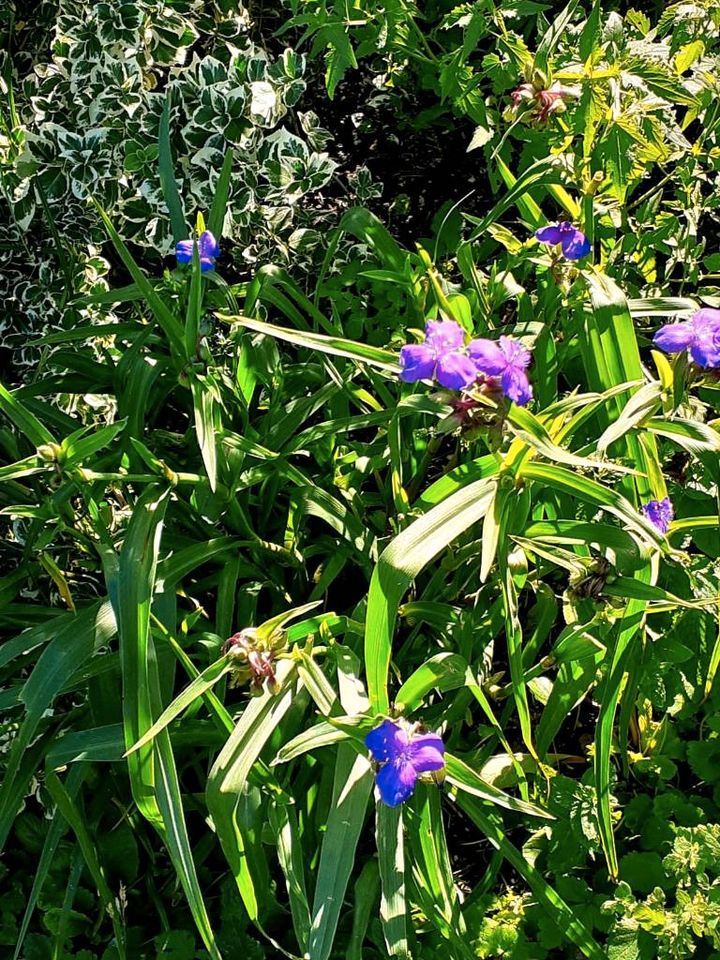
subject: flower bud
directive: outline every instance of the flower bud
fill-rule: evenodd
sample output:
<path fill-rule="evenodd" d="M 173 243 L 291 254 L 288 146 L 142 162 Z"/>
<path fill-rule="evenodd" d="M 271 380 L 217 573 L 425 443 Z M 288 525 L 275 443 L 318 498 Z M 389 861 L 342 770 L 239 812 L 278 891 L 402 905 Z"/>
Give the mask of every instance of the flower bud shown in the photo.
<path fill-rule="evenodd" d="M 508 553 L 507 560 L 507 566 L 514 579 L 518 577 L 524 578 L 528 572 L 528 567 L 527 558 L 524 550 L 519 546 Z"/>
<path fill-rule="evenodd" d="M 56 443 L 41 444 L 37 449 L 37 455 L 46 462 L 56 462 L 60 460 L 62 455 L 62 448 Z"/>

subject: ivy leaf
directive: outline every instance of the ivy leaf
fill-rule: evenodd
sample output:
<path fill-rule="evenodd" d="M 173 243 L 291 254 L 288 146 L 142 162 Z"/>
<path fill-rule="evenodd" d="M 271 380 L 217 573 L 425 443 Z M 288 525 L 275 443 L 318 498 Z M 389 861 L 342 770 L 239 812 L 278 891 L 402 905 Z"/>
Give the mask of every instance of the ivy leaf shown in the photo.
<path fill-rule="evenodd" d="M 657 852 L 633 852 L 622 857 L 619 866 L 619 875 L 634 891 L 642 893 L 649 893 L 656 887 L 667 888 L 669 884 L 668 878 L 663 867 L 662 859 Z"/>
<path fill-rule="evenodd" d="M 687 750 L 687 757 L 691 768 L 699 779 L 711 783 L 716 783 L 720 775 L 720 739 L 703 741 L 696 741 L 688 743 Z"/>

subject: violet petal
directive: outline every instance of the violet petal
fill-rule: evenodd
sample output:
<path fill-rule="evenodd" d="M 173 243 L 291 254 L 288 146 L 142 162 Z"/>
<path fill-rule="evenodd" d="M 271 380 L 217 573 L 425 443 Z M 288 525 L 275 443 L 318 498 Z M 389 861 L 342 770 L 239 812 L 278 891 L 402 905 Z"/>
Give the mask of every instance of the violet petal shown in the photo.
<path fill-rule="evenodd" d="M 393 762 L 387 762 L 377 773 L 376 782 L 382 801 L 390 807 L 396 807 L 409 798 L 413 792 L 417 779 L 417 773 L 412 763 L 406 760 L 400 760 Z"/>
<path fill-rule="evenodd" d="M 472 385 L 478 377 L 478 369 L 470 358 L 459 352 L 448 352 L 438 358 L 436 370 L 436 379 L 444 387 L 457 390 L 466 388 Z"/>
<path fill-rule="evenodd" d="M 408 738 L 404 730 L 397 724 L 389 720 L 385 720 L 382 724 L 371 731 L 365 736 L 365 745 L 372 755 L 375 761 L 380 762 L 393 760 L 407 748 Z"/>
<path fill-rule="evenodd" d="M 432 733 L 419 735 L 412 738 L 405 754 L 418 774 L 441 769 L 445 763 L 444 757 L 445 747 L 440 735 Z"/>
<path fill-rule="evenodd" d="M 509 365 L 516 369 L 523 369 L 529 366 L 531 359 L 531 353 L 520 340 L 516 340 L 510 337 L 505 336 L 501 336 L 499 340 L 499 347 Z"/>
<path fill-rule="evenodd" d="M 190 239 L 179 241 L 176 246 L 176 256 L 177 262 L 183 264 L 192 262 L 194 241 Z"/>
<path fill-rule="evenodd" d="M 538 229 L 535 234 L 536 239 L 541 242 L 553 245 L 561 243 L 564 234 L 559 225 L 552 225 Z"/>
<path fill-rule="evenodd" d="M 642 505 L 641 509 L 644 515 L 661 533 L 666 534 L 674 515 L 673 508 L 670 499 L 666 497 L 662 501 L 652 500 Z"/>
<path fill-rule="evenodd" d="M 474 339 L 468 345 L 468 354 L 479 371 L 491 376 L 496 376 L 502 373 L 507 364 L 507 359 L 497 343 L 488 339 Z"/>
<path fill-rule="evenodd" d="M 579 230 L 575 229 L 571 236 L 569 233 L 561 240 L 563 254 L 567 260 L 578 260 L 588 255 L 591 249 L 591 244 L 583 233 Z"/>
<path fill-rule="evenodd" d="M 693 359 L 700 366 L 706 368 L 715 368 L 720 367 L 720 311 L 707 308 L 697 312 L 692 319 L 694 331 L 694 337 L 690 347 L 690 351 Z"/>
<path fill-rule="evenodd" d="M 213 259 L 218 257 L 220 253 L 220 247 L 218 242 L 212 233 L 208 229 L 201 234 L 198 245 L 201 258 Z"/>
<path fill-rule="evenodd" d="M 403 346 L 400 352 L 400 379 L 406 382 L 414 382 L 425 379 L 431 379 L 435 370 L 436 356 L 434 349 L 424 343 L 422 344 L 411 344 Z"/>
<path fill-rule="evenodd" d="M 525 370 L 509 366 L 501 376 L 501 385 L 504 393 L 519 406 L 525 406 L 533 396 L 532 389 Z"/>
<path fill-rule="evenodd" d="M 453 321 L 427 321 L 425 328 L 426 341 L 438 354 L 452 350 L 461 350 L 464 345 L 465 335 L 461 326 Z"/>
<path fill-rule="evenodd" d="M 662 350 L 669 353 L 675 353 L 680 352 L 688 348 L 694 340 L 694 326 L 692 321 L 686 321 L 667 324 L 660 328 L 656 333 L 653 339 L 653 344 Z"/>

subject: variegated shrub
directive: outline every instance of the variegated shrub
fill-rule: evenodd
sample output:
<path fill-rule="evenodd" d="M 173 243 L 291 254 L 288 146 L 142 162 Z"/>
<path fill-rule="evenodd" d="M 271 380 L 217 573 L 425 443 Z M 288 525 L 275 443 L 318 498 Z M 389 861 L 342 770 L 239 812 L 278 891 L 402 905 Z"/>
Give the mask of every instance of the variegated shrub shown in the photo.
<path fill-rule="evenodd" d="M 209 206 L 226 150 L 234 150 L 235 162 L 223 234 L 235 241 L 238 258 L 253 261 L 278 247 L 295 229 L 295 209 L 304 196 L 326 185 L 336 165 L 322 149 L 325 140 L 312 113 L 291 115 L 304 90 L 304 58 L 287 49 L 274 60 L 250 39 L 248 12 L 236 1 L 213 4 L 184 0 L 86 4 L 77 0 L 60 0 L 49 58 L 22 75 L 6 66 L 9 105 L 0 146 L 4 240 L 0 263 L 4 324 L 20 336 L 58 323 L 67 300 L 82 290 L 73 289 L 73 279 L 105 237 L 88 199 L 92 196 L 109 211 L 124 238 L 145 249 L 148 258 L 170 253 L 173 243 L 158 171 L 158 129 L 166 98 L 170 98 L 170 137 L 179 189 L 188 221 Z"/>

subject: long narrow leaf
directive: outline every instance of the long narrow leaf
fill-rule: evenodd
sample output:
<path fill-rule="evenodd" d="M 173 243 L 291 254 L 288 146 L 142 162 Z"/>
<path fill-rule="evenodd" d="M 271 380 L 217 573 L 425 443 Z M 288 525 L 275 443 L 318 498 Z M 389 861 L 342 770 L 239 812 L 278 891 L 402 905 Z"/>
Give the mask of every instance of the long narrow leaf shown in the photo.
<path fill-rule="evenodd" d="M 104 910 L 110 915 L 115 933 L 115 942 L 120 960 L 125 960 L 126 955 L 125 944 L 125 932 L 118 900 L 113 896 L 97 856 L 96 846 L 89 834 L 82 815 L 70 793 L 53 772 L 47 772 L 45 779 L 45 784 L 58 809 L 73 831 L 78 841 L 86 864 L 102 900 Z"/>
<path fill-rule="evenodd" d="M 208 228 L 219 241 L 223 232 L 232 173 L 233 155 L 233 148 L 229 146 L 224 157 L 222 167 L 215 188 L 215 192 L 208 218 Z"/>
<path fill-rule="evenodd" d="M 53 436 L 45 426 L 11 393 L 0 383 L 0 408 L 20 432 L 24 434 L 37 447 L 41 445 L 55 442 Z"/>
<path fill-rule="evenodd" d="M 433 558 L 472 525 L 483 517 L 492 500 L 495 483 L 492 479 L 480 479 L 447 498 L 397 536 L 383 552 L 373 573 L 369 593 L 365 637 L 365 657 L 368 691 L 372 708 L 377 713 L 387 713 L 389 709 L 387 678 L 391 655 L 393 633 L 399 604 L 410 583 Z"/>
<path fill-rule="evenodd" d="M 389 351 L 380 348 L 358 343 L 338 337 L 331 337 L 309 331 L 296 331 L 249 317 L 218 313 L 218 318 L 228 323 L 233 323 L 266 335 L 300 346 L 327 354 L 345 357 L 363 362 L 375 367 L 394 373 L 399 371 L 397 357 Z"/>
<path fill-rule="evenodd" d="M 158 149 L 158 172 L 163 195 L 170 217 L 173 239 L 176 244 L 187 237 L 186 221 L 179 192 L 176 184 L 170 137 L 170 123 L 171 89 L 167 90 L 159 126 Z"/>
<path fill-rule="evenodd" d="M 126 746 L 128 750 L 151 728 L 162 707 L 157 659 L 150 628 L 150 612 L 153 599 L 163 517 L 169 500 L 169 492 L 150 488 L 136 504 L 120 554 L 117 582 L 110 581 L 109 585 L 117 610 L 123 684 L 123 719 Z M 128 756 L 127 761 L 133 795 L 140 811 L 158 831 L 167 847 L 200 935 L 214 960 L 220 960 L 199 884 L 186 827 L 176 769 L 167 730 L 162 730 L 152 741 Z"/>
<path fill-rule="evenodd" d="M 368 803 L 373 784 L 373 778 L 369 762 L 365 756 L 359 755 L 350 745 L 340 744 L 338 749 L 331 805 L 322 845 L 312 912 L 312 921 L 308 949 L 311 960 L 328 960 L 331 954 L 347 886 L 352 870 L 357 845 L 366 816 Z"/>
<path fill-rule="evenodd" d="M 246 788 L 249 774 L 271 734 L 291 705 L 298 688 L 295 664 L 284 660 L 278 666 L 276 676 L 281 691 L 274 695 L 266 691 L 262 696 L 253 699 L 246 707 L 238 724 L 215 761 L 208 777 L 206 796 L 208 807 L 224 853 L 251 921 L 259 925 L 260 915 L 258 896 L 245 854 L 246 843 L 237 816 L 238 799 Z"/>
<path fill-rule="evenodd" d="M 138 287 L 151 310 L 157 322 L 164 332 L 176 358 L 184 358 L 185 353 L 182 328 L 180 322 L 165 304 L 148 279 L 139 267 L 105 211 L 96 201 L 95 205 L 102 219 L 108 234 L 122 261 Z"/>
<path fill-rule="evenodd" d="M 380 915 L 386 947 L 390 956 L 406 960 L 409 956 L 406 926 L 405 862 L 402 807 L 391 808 L 378 800 L 376 807 L 376 834 L 381 885 Z"/>
<path fill-rule="evenodd" d="M 214 686 L 224 676 L 232 669 L 232 664 L 226 656 L 212 664 L 189 684 L 179 696 L 167 707 L 156 721 L 132 747 L 126 751 L 126 756 L 131 754 L 143 747 L 163 730 L 188 707 Z"/>

